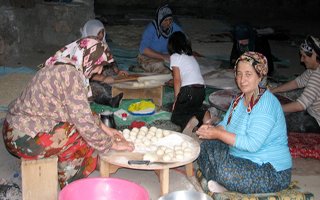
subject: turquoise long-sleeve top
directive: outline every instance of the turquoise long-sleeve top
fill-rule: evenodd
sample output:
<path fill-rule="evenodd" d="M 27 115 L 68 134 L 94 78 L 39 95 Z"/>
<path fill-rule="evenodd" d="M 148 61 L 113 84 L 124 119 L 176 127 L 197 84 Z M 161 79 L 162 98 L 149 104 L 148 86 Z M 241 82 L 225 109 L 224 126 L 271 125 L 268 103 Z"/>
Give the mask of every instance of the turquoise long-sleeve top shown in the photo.
<path fill-rule="evenodd" d="M 258 164 L 270 163 L 277 171 L 280 171 L 288 169 L 292 167 L 292 160 L 288 145 L 288 142 L 286 124 L 284 114 L 280 103 L 276 97 L 268 90 L 261 96 L 261 97 L 258 103 L 255 105 L 250 113 L 247 112 L 247 108 L 244 104 L 244 98 L 241 99 L 237 106 L 233 111 L 230 123 L 227 125 L 228 117 L 233 104 L 232 102 L 223 120 L 218 124 L 224 127 L 227 131 L 236 134 L 235 144 L 229 147 L 230 149 L 230 154 L 237 157 L 248 159 Z"/>

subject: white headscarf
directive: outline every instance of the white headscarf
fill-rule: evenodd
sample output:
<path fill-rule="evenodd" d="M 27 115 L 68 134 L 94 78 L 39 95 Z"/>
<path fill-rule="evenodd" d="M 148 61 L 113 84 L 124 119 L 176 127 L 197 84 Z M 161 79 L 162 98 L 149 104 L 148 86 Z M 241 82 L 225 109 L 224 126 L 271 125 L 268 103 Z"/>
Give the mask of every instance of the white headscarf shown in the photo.
<path fill-rule="evenodd" d="M 80 29 L 81 35 L 82 33 L 82 38 L 89 36 L 97 36 L 99 32 L 103 29 L 104 30 L 104 34 L 102 42 L 106 43 L 105 37 L 106 33 L 105 28 L 101 21 L 94 19 L 90 19 L 92 20 L 87 21 L 83 27 L 83 28 Z"/>

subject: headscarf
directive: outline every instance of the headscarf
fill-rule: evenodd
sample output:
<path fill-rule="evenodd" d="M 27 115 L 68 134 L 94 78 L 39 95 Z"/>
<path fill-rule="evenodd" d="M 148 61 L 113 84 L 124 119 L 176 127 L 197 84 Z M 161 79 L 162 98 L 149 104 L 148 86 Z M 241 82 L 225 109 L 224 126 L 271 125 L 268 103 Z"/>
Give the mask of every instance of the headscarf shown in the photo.
<path fill-rule="evenodd" d="M 156 17 L 155 18 L 152 22 L 152 23 L 156 29 L 158 38 L 160 38 L 162 35 L 164 38 L 168 38 L 171 34 L 173 30 L 172 24 L 167 30 L 163 30 L 161 26 L 161 24 L 166 18 L 171 17 L 172 17 L 172 11 L 168 5 L 169 4 L 165 4 L 157 9 L 156 13 Z"/>
<path fill-rule="evenodd" d="M 46 60 L 45 66 L 52 66 L 60 64 L 67 64 L 75 67 L 82 75 L 83 82 L 85 87 L 88 88 L 88 97 L 92 96 L 91 90 L 89 86 L 89 82 L 88 75 L 95 67 L 100 65 L 104 65 L 108 63 L 113 62 L 113 58 L 108 47 L 105 43 L 100 42 L 96 37 L 87 37 L 78 40 L 66 46 L 61 49 L 53 56 Z"/>
<path fill-rule="evenodd" d="M 248 24 L 246 23 L 243 23 L 235 25 L 233 33 L 234 39 L 237 43 L 237 48 L 240 53 L 239 53 L 240 55 L 248 51 L 254 51 L 255 47 L 256 34 L 255 30 Z M 248 39 L 248 44 L 246 45 L 239 44 L 238 40 L 245 40 L 243 39 Z"/>
<path fill-rule="evenodd" d="M 248 51 L 250 52 L 246 52 L 243 54 L 238 58 L 234 67 L 234 68 L 236 74 L 237 67 L 239 62 L 242 61 L 242 62 L 246 62 L 252 65 L 257 73 L 262 79 L 258 86 L 257 90 L 251 98 L 249 104 L 247 108 L 247 112 L 250 113 L 255 105 L 256 105 L 266 90 L 266 86 L 261 84 L 261 83 L 265 81 L 266 76 L 268 72 L 268 67 L 267 60 L 265 56 L 257 52 L 252 52 Z M 227 124 L 229 124 L 231 120 L 233 111 L 235 110 L 238 104 L 245 94 L 243 93 L 244 92 L 240 93 L 236 96 L 229 115 L 228 118 Z"/>
<path fill-rule="evenodd" d="M 84 28 L 80 28 L 80 31 L 82 35 L 82 38 L 90 36 L 97 36 L 98 34 L 102 29 L 105 30 L 105 28 L 101 21 L 94 19 L 90 19 L 92 20 L 87 21 L 83 27 Z M 106 31 L 104 31 L 103 42 L 106 43 L 105 37 L 106 33 Z"/>
<path fill-rule="evenodd" d="M 307 38 L 305 39 L 303 43 L 301 43 L 300 48 L 301 51 L 305 52 L 306 55 L 310 57 L 312 55 L 312 51 L 313 49 L 319 58 L 320 56 L 320 42 L 319 38 L 318 38 L 311 36 L 307 36 Z"/>
<path fill-rule="evenodd" d="M 238 64 L 241 61 L 247 62 L 251 64 L 254 68 L 258 75 L 262 78 L 266 76 L 268 72 L 268 65 L 266 57 L 262 54 L 257 52 L 248 51 L 243 54 L 236 60 L 234 68 L 235 72 L 236 72 Z"/>

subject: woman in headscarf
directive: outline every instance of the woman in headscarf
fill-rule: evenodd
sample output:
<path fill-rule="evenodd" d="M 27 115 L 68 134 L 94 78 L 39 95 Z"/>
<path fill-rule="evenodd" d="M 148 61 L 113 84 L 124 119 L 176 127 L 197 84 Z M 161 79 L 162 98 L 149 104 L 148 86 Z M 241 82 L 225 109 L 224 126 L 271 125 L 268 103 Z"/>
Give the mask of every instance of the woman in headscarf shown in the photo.
<path fill-rule="evenodd" d="M 121 99 L 122 99 L 123 93 L 113 98 L 111 93 L 112 87 L 110 86 L 114 81 L 113 76 L 127 76 L 128 72 L 124 70 L 119 70 L 117 64 L 114 59 L 111 63 L 105 66 L 102 73 L 93 75 L 90 80 L 90 84 L 92 89 L 93 95 L 92 99 L 97 103 L 114 107 L 118 107 Z M 95 36 L 106 45 L 108 46 L 106 42 L 106 33 L 105 28 L 101 21 L 96 19 L 88 20 L 80 31 L 82 35 L 82 38 L 90 36 Z M 111 51 L 109 49 L 110 53 L 111 55 Z"/>
<path fill-rule="evenodd" d="M 285 119 L 281 105 L 277 98 L 267 89 L 259 85 L 268 72 L 267 58 L 258 52 L 246 52 L 237 59 L 234 67 L 236 82 L 241 92 L 235 98 L 231 104 L 224 118 L 216 127 L 208 125 L 202 125 L 197 132 L 200 138 L 204 140 L 201 146 L 201 150 L 198 162 L 200 170 L 198 175 L 202 173 L 203 177 L 208 180 L 209 189 L 213 192 L 219 192 L 219 186 L 224 186 L 227 190 L 243 193 L 266 193 L 279 191 L 288 187 L 291 180 L 291 175 L 292 159 L 289 150 Z"/>
<path fill-rule="evenodd" d="M 233 32 L 233 45 L 230 56 L 230 62 L 231 66 L 234 66 L 235 62 L 238 58 L 241 55 L 245 52 L 250 51 L 258 52 L 262 54 L 267 58 L 268 62 L 268 75 L 272 75 L 274 68 L 273 60 L 270 46 L 267 37 L 263 35 L 259 35 L 257 32 L 250 24 L 246 23 L 242 23 L 235 25 Z"/>
<path fill-rule="evenodd" d="M 283 105 L 283 110 L 287 113 L 286 118 L 288 126 L 288 131 L 301 132 L 307 132 L 320 133 L 320 65 L 320 39 L 316 37 L 312 36 L 307 36 L 300 46 L 300 61 L 305 65 L 306 69 L 302 74 L 293 80 L 281 85 L 271 89 L 272 92 L 288 92 L 299 88 L 304 89 L 302 93 L 295 101 Z"/>
<path fill-rule="evenodd" d="M 166 4 L 157 8 L 155 19 L 151 22 L 148 25 L 144 31 L 141 42 L 140 41 L 139 54 L 137 59 L 139 66 L 135 66 L 130 68 L 131 71 L 137 71 L 141 70 L 147 72 L 166 73 L 170 73 L 170 68 L 164 63 L 169 61 L 170 57 L 167 46 L 169 36 L 174 32 L 178 31 L 182 31 L 180 27 L 174 22 L 173 17 L 172 11 L 169 6 Z"/>
<path fill-rule="evenodd" d="M 121 150 L 133 150 L 133 144 L 127 142 L 117 130 L 105 126 L 100 120 L 98 116 L 92 113 L 88 100 L 91 94 L 89 83 L 89 78 L 96 73 L 101 73 L 103 65 L 112 61 L 111 55 L 106 45 L 95 38 L 88 37 L 76 41 L 66 46 L 60 50 L 53 56 L 48 59 L 26 87 L 18 98 L 11 103 L 3 127 L 3 134 L 5 145 L 8 151 L 17 157 L 29 159 L 39 159 L 54 156 L 58 156 L 58 175 L 61 188 L 72 181 L 88 176 L 96 167 L 98 154 L 106 154 L 110 149 Z"/>

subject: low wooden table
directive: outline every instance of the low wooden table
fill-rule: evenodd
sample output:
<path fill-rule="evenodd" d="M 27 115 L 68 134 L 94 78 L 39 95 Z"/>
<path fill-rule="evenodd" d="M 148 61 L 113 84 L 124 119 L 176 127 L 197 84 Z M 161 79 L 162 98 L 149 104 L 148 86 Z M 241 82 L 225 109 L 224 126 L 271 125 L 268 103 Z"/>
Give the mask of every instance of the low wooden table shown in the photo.
<path fill-rule="evenodd" d="M 112 87 L 112 96 L 115 96 L 122 92 L 123 92 L 123 99 L 152 99 L 155 105 L 159 107 L 163 106 L 162 105 L 163 91 L 163 85 L 159 85 L 144 87 L 142 88 L 132 87 L 127 83 L 117 83 L 119 84 L 114 84 Z"/>
<path fill-rule="evenodd" d="M 133 152 L 123 152 L 115 151 L 111 150 L 107 155 L 103 157 L 101 155 L 100 164 L 100 175 L 103 177 L 109 177 L 109 175 L 116 172 L 120 168 L 124 168 L 146 170 L 154 170 L 158 177 L 159 178 L 161 195 L 167 194 L 169 191 L 169 169 L 184 166 L 186 167 L 186 172 L 187 176 L 193 176 L 193 162 L 199 155 L 200 151 L 200 147 L 199 143 L 187 135 L 183 135 L 188 139 L 188 141 L 192 143 L 193 149 L 194 150 L 192 156 L 181 162 L 167 163 L 151 163 L 148 165 L 129 165 L 127 160 L 142 160 L 143 156 L 143 153 Z"/>

